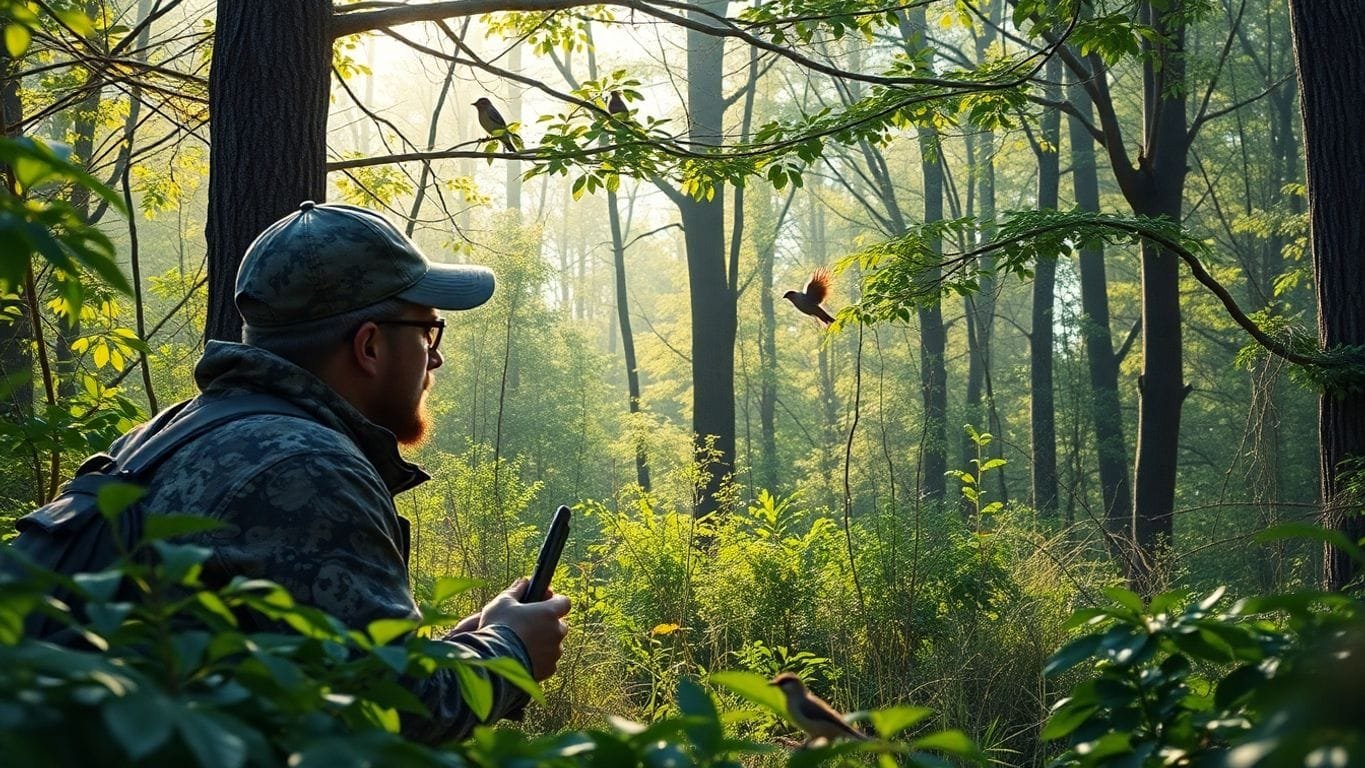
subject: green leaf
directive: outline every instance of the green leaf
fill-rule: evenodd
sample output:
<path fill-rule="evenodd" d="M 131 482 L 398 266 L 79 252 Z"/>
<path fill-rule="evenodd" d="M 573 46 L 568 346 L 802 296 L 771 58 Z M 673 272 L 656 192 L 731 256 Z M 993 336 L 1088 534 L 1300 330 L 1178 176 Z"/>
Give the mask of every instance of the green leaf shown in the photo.
<path fill-rule="evenodd" d="M 117 742 L 135 763 L 149 756 L 165 743 L 172 733 L 172 718 L 159 694 L 135 692 L 129 695 L 109 698 L 101 709 L 102 719 Z"/>
<path fill-rule="evenodd" d="M 1063 700 L 1049 718 L 1040 735 L 1043 741 L 1055 740 L 1066 736 L 1087 721 L 1099 708 L 1094 705 L 1071 706 L 1069 700 Z"/>
<path fill-rule="evenodd" d="M 431 601 L 436 604 L 440 604 L 451 598 L 475 588 L 486 586 L 486 581 L 481 579 L 467 578 L 441 577 L 436 580 L 432 588 Z"/>
<path fill-rule="evenodd" d="M 477 672 L 473 665 L 466 663 L 454 665 L 454 670 L 459 681 L 461 697 L 480 720 L 486 719 L 491 711 L 493 700 L 493 690 L 491 682 Z"/>
<path fill-rule="evenodd" d="M 1322 527 L 1308 523 L 1292 522 L 1270 527 L 1255 535 L 1253 539 L 1259 543 L 1271 543 L 1290 538 L 1301 538 L 1323 542 L 1344 551 L 1358 563 L 1365 564 L 1365 551 L 1348 539 L 1339 531 Z"/>
<path fill-rule="evenodd" d="M 192 753 L 201 768 L 240 768 L 245 762 L 247 751 L 245 742 L 238 736 L 222 728 L 210 718 L 193 710 L 183 710 L 175 719 L 176 729 Z"/>
<path fill-rule="evenodd" d="M 164 578 L 174 583 L 183 583 L 197 575 L 199 568 L 212 554 L 212 550 L 199 546 L 183 544 L 174 544 L 164 541 L 156 541 L 151 544 L 160 557 L 159 569 Z"/>
<path fill-rule="evenodd" d="M 1103 636 L 1091 634 L 1081 637 L 1069 643 L 1050 657 L 1045 666 L 1043 671 L 1046 676 L 1054 676 L 1062 673 L 1084 660 L 1089 658 L 1098 651 L 1103 641 Z"/>
<path fill-rule="evenodd" d="M 227 526 L 219 520 L 202 516 L 188 515 L 156 515 L 149 515 L 145 522 L 141 543 L 146 543 L 157 540 L 221 529 Z"/>
<path fill-rule="evenodd" d="M 541 704 L 545 703 L 543 691 L 526 669 L 514 659 L 506 657 L 495 657 L 490 659 L 478 660 L 471 660 L 467 663 L 487 669 L 498 675 L 529 695 L 536 701 Z"/>
<path fill-rule="evenodd" d="M 929 749 L 947 753 L 965 758 L 976 759 L 984 761 L 984 757 L 975 743 L 964 733 L 958 730 L 946 730 L 927 735 L 911 742 L 911 747 L 915 749 Z"/>
<path fill-rule="evenodd" d="M 27 27 L 20 23 L 12 22 L 5 26 L 4 39 L 6 48 L 11 58 L 19 58 L 27 49 L 31 40 L 31 33 Z"/>
<path fill-rule="evenodd" d="M 370 639 L 377 645 L 383 646 L 388 644 L 394 640 L 407 634 L 416 629 L 419 624 L 417 620 L 402 618 L 383 618 L 371 622 L 366 628 L 366 632 Z"/>
<path fill-rule="evenodd" d="M 752 672 L 734 671 L 724 671 L 711 674 L 708 679 L 712 684 L 721 686 L 739 695 L 750 702 L 758 705 L 786 717 L 785 699 L 782 693 L 765 678 Z"/>
<path fill-rule="evenodd" d="M 401 674 L 406 670 L 408 663 L 408 650 L 401 646 L 394 646 L 382 645 L 370 649 L 371 653 L 396 673 Z"/>
<path fill-rule="evenodd" d="M 1142 599 L 1135 593 L 1129 590 L 1117 587 L 1107 587 L 1102 590 L 1114 602 L 1139 614 L 1143 612 L 1144 606 Z"/>
<path fill-rule="evenodd" d="M 902 731 L 915 725 L 931 715 L 933 710 L 923 707 L 902 705 L 872 711 L 869 715 L 869 719 L 878 735 L 884 738 L 892 738 Z"/>
<path fill-rule="evenodd" d="M 120 602 L 118 603 L 92 603 L 86 607 L 90 628 L 101 635 L 108 635 L 121 626 L 134 607 L 131 603 Z"/>
<path fill-rule="evenodd" d="M 107 519 L 114 520 L 146 494 L 146 488 L 134 484 L 118 482 L 111 482 L 103 485 L 99 488 L 96 496 L 97 506 L 101 513 Z"/>
<path fill-rule="evenodd" d="M 107 602 L 113 598 L 123 580 L 123 573 L 118 570 L 108 570 L 99 572 L 75 574 L 73 580 L 80 590 L 93 602 Z"/>
<path fill-rule="evenodd" d="M 1111 763 L 1104 760 L 1116 755 L 1125 754 L 1132 752 L 1131 735 L 1126 733 L 1109 733 L 1094 740 L 1077 744 L 1074 749 L 1077 754 L 1084 758 L 1086 765 L 1124 765 L 1119 762 Z"/>

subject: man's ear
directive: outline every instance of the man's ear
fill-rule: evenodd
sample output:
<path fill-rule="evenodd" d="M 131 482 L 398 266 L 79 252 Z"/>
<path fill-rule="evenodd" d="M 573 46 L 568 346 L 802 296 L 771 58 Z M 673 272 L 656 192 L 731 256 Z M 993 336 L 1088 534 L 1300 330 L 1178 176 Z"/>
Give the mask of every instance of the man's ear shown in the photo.
<path fill-rule="evenodd" d="M 352 335 L 350 351 L 353 363 L 363 372 L 372 376 L 378 375 L 380 368 L 380 363 L 379 359 L 383 351 L 383 339 L 378 325 L 368 320 Z"/>

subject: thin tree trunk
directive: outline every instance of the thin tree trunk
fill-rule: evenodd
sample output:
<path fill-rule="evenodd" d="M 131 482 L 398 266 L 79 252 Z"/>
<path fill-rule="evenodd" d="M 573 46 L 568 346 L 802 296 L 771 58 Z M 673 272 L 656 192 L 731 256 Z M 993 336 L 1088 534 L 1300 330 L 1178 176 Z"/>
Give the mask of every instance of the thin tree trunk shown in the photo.
<path fill-rule="evenodd" d="M 1057 474 L 1055 414 L 1053 384 L 1053 313 L 1057 263 L 1055 259 L 1043 259 L 1036 263 L 1032 294 L 1032 322 L 1030 336 L 1030 413 L 1032 456 L 1032 492 L 1034 509 L 1039 516 L 1051 518 L 1057 514 Z M 1057 209 L 1059 196 L 1060 111 L 1048 110 L 1043 113 L 1040 131 L 1042 145 L 1037 152 L 1039 170 L 1037 200 L 1039 209 Z M 1053 58 L 1048 62 L 1046 78 L 1049 83 L 1057 83 L 1061 76 L 1060 60 Z M 1060 96 L 1058 87 L 1050 85 L 1045 89 L 1049 98 L 1056 99 Z"/>
<path fill-rule="evenodd" d="M 616 192 L 607 190 L 608 215 L 612 240 L 617 323 L 619 327 L 628 386 L 628 409 L 633 416 L 641 411 L 641 395 L 639 375 L 628 302 L 628 294 L 626 277 L 625 246 Z M 645 441 L 637 442 L 635 459 L 638 485 L 647 493 L 651 488 L 650 477 Z"/>

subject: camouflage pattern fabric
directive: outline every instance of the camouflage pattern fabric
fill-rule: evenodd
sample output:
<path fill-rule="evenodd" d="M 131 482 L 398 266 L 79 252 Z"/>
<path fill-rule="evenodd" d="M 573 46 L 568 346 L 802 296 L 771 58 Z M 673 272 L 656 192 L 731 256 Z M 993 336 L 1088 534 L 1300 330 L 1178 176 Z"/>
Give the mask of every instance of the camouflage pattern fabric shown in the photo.
<path fill-rule="evenodd" d="M 210 342 L 194 373 L 202 394 L 178 418 L 184 418 L 204 399 L 254 391 L 282 398 L 307 412 L 313 420 L 274 414 L 253 415 L 218 428 L 182 447 L 158 468 L 141 506 L 152 513 L 195 513 L 223 521 L 225 528 L 185 539 L 214 550 L 202 574 L 208 584 L 221 585 L 238 575 L 272 580 L 284 586 L 300 601 L 316 606 L 358 629 L 379 618 L 415 618 L 420 616 L 407 579 L 407 524 L 397 515 L 392 496 L 430 478 L 415 465 L 401 459 L 393 433 L 372 423 L 312 374 L 264 350 L 240 344 Z M 434 715 L 429 721 L 404 721 L 404 733 L 413 738 L 433 744 L 464 736 L 478 721 L 461 700 L 454 673 L 446 670 L 425 679 L 404 681 Z M 510 656 L 529 669 L 529 656 L 511 628 L 496 625 L 443 638 L 483 658 Z M 498 719 L 527 702 L 525 694 L 494 675 L 495 704 L 489 719 Z M 116 452 L 126 437 L 113 445 Z"/>

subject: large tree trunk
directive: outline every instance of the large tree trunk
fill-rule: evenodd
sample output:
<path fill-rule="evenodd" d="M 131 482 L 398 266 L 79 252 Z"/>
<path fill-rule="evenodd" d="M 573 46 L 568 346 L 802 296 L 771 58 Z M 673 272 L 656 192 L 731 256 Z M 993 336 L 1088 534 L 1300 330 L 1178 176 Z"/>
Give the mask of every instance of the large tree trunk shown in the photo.
<path fill-rule="evenodd" d="M 1360 216 L 1365 207 L 1365 150 L 1360 143 L 1359 128 L 1365 124 L 1365 15 L 1349 5 L 1315 0 L 1290 0 L 1303 118 L 1315 286 L 1318 309 L 1318 340 L 1322 349 L 1365 345 L 1365 227 Z M 1360 478 L 1360 459 L 1365 456 L 1365 391 L 1358 388 L 1343 390 L 1325 389 L 1319 400 L 1320 466 L 1324 524 L 1358 542 L 1365 534 L 1365 517 L 1360 516 L 1361 498 L 1351 493 L 1349 480 Z M 1340 551 L 1329 547 L 1324 560 L 1324 582 L 1328 588 L 1339 589 L 1355 576 L 1361 566 Z"/>
<path fill-rule="evenodd" d="M 711 440 L 711 453 L 701 457 L 707 481 L 700 491 L 696 513 L 705 516 L 718 508 L 717 495 L 733 470 L 735 450 L 734 353 L 737 326 L 736 296 L 727 279 L 724 227 L 724 189 L 719 189 L 711 200 L 703 201 L 687 198 L 678 204 L 685 233 L 691 303 L 691 356 L 693 379 L 693 430 L 700 449 Z M 689 139 L 700 146 L 720 144 L 725 103 L 723 92 L 723 38 L 692 30 L 687 33 Z M 724 14 L 726 1 L 702 3 L 700 7 L 714 14 Z M 705 17 L 693 12 L 692 18 L 699 23 L 709 23 Z"/>
<path fill-rule="evenodd" d="M 1080 249 L 1079 261 L 1082 322 L 1091 391 L 1092 412 L 1106 537 L 1112 557 L 1126 557 L 1126 550 L 1120 551 L 1119 542 L 1126 540 L 1132 517 L 1126 444 L 1118 388 L 1118 370 L 1110 327 L 1111 320 L 1107 294 L 1107 282 L 1103 245 L 1087 244 Z M 1093 139 L 1077 120 L 1069 122 L 1073 188 L 1077 207 L 1085 211 L 1099 211 L 1099 195 Z M 1083 88 L 1073 88 L 1073 102 L 1080 114 L 1088 119 L 1091 112 L 1090 100 Z"/>
<path fill-rule="evenodd" d="M 1056 259 L 1043 259 L 1036 264 L 1032 294 L 1032 320 L 1030 335 L 1030 415 L 1032 458 L 1032 492 L 1034 509 L 1039 516 L 1055 517 L 1057 510 L 1057 472 L 1055 416 L 1053 386 L 1053 314 L 1056 277 Z M 1039 171 L 1036 203 L 1040 209 L 1057 209 L 1059 196 L 1060 111 L 1048 110 L 1043 115 L 1040 130 L 1042 145 L 1037 152 Z M 1054 57 L 1047 66 L 1047 81 L 1054 83 L 1061 78 L 1060 61 Z M 1059 98 L 1058 87 L 1048 86 L 1049 98 Z"/>
<path fill-rule="evenodd" d="M 1144 589 L 1154 589 L 1152 570 L 1162 549 L 1171 545 L 1181 409 L 1188 390 L 1183 380 L 1182 327 L 1179 288 L 1181 265 L 1177 256 L 1146 240 L 1141 247 L 1141 287 L 1143 360 L 1139 396 L 1137 450 L 1135 465 L 1133 537 L 1141 554 L 1132 580 Z M 1183 3 L 1175 2 L 1158 12 L 1147 5 L 1147 19 L 1162 37 L 1156 57 L 1144 68 L 1144 124 L 1149 127 L 1139 159 L 1138 183 L 1123 191 L 1137 214 L 1181 221 L 1188 144 L 1186 109 Z"/>
<path fill-rule="evenodd" d="M 237 340 L 240 336 L 241 322 L 233 301 L 236 272 L 247 247 L 262 230 L 307 199 L 322 201 L 326 196 L 326 133 L 332 53 L 329 0 L 224 0 L 218 4 L 210 79 L 211 148 L 210 153 L 209 207 L 206 225 L 209 305 L 205 333 L 207 339 Z"/>

